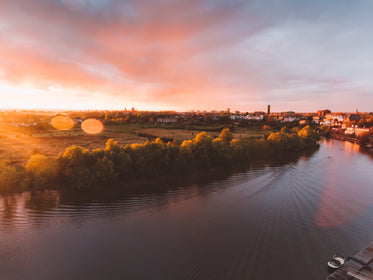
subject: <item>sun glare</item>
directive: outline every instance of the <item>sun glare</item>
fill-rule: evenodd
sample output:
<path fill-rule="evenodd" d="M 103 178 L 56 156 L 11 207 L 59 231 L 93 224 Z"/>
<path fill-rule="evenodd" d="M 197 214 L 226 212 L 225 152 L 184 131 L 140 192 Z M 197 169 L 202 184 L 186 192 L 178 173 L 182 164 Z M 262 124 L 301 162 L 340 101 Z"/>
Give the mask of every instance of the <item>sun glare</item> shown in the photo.
<path fill-rule="evenodd" d="M 97 134 L 101 133 L 104 129 L 104 125 L 99 120 L 90 118 L 92 119 L 87 119 L 82 123 L 81 127 L 84 132 L 88 134 Z"/>
<path fill-rule="evenodd" d="M 58 116 L 54 118 L 53 118 L 51 122 L 51 123 L 53 127 L 59 130 L 70 130 L 74 125 L 74 121 L 70 118 L 66 116 Z"/>

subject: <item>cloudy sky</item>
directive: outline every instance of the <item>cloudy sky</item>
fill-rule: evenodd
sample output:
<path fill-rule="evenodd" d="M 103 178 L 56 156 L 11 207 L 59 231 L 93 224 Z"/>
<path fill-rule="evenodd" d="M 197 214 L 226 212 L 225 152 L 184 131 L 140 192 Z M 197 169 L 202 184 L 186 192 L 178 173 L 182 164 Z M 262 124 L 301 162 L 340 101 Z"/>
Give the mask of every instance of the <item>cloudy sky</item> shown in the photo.
<path fill-rule="evenodd" d="M 265 110 L 267 104 L 271 104 L 273 111 L 315 111 L 321 108 L 328 108 L 334 111 L 373 111 L 373 0 L 347 0 L 127 0 L 0 0 L 0 108 L 119 109 L 133 107 L 146 110 L 172 109 L 177 110 L 204 109 L 208 110 L 229 108 L 244 111 Z"/>

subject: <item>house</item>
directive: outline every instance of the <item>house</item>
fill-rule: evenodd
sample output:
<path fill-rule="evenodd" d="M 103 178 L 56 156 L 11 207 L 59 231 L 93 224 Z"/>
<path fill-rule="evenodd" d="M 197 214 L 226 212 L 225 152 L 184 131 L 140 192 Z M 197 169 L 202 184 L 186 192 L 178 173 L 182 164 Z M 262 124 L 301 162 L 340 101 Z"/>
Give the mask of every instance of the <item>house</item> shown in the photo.
<path fill-rule="evenodd" d="M 359 135 L 366 132 L 368 132 L 371 130 L 367 128 L 359 128 L 355 126 L 351 126 L 353 127 L 349 127 L 345 130 L 345 134 L 351 135 L 354 134 L 357 136 L 361 136 Z"/>
<path fill-rule="evenodd" d="M 341 125 L 342 128 L 347 128 L 347 126 L 351 123 L 349 122 L 353 122 L 357 123 L 361 118 L 361 116 L 357 113 L 355 114 L 348 114 L 347 117 L 346 117 Z"/>
<path fill-rule="evenodd" d="M 329 115 L 325 115 L 325 119 L 328 120 L 335 122 L 342 122 L 344 121 L 344 117 L 345 116 L 341 115 L 327 114 Z"/>
<path fill-rule="evenodd" d="M 282 121 L 283 122 L 292 122 L 296 120 L 296 118 L 294 117 L 286 116 L 288 117 L 284 117 Z"/>
<path fill-rule="evenodd" d="M 345 121 L 347 122 L 351 122 L 354 121 L 358 122 L 361 118 L 360 114 L 350 114 L 346 117 Z"/>
<path fill-rule="evenodd" d="M 229 117 L 233 120 L 257 120 L 257 121 L 265 119 L 263 115 L 232 115 Z"/>
<path fill-rule="evenodd" d="M 262 115 L 249 115 L 245 116 L 245 119 L 248 120 L 263 120 L 264 118 L 264 116 Z"/>
<path fill-rule="evenodd" d="M 159 123 L 176 123 L 177 121 L 177 119 L 175 118 L 158 118 L 157 121 Z"/>
<path fill-rule="evenodd" d="M 318 123 L 320 122 L 320 117 L 316 116 L 313 116 L 313 122 Z"/>
<path fill-rule="evenodd" d="M 328 120 L 324 119 L 326 120 L 320 122 L 320 125 L 327 126 L 331 126 L 335 123 L 334 122 L 333 120 Z"/>
<path fill-rule="evenodd" d="M 236 114 L 232 114 L 234 115 L 230 115 L 230 119 L 235 120 L 243 119 L 246 117 L 244 116 L 243 116 Z"/>

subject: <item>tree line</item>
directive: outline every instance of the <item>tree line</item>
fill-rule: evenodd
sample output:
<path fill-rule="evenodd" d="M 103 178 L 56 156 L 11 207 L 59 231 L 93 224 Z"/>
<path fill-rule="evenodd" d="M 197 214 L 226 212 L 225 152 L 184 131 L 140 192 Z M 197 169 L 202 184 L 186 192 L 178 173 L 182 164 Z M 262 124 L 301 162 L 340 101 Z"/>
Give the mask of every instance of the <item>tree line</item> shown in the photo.
<path fill-rule="evenodd" d="M 104 149 L 89 150 L 78 146 L 72 146 L 66 149 L 65 152 L 53 157 L 38 154 L 31 156 L 29 160 L 25 166 L 13 166 L 5 161 L 0 162 L 0 192 L 70 188 L 85 190 L 101 185 L 103 186 L 119 182 L 170 174 L 184 174 L 193 170 L 245 163 L 259 159 L 265 159 L 290 153 L 300 153 L 305 150 L 317 146 L 320 138 L 318 133 L 308 126 L 301 129 L 296 127 L 292 129 L 283 128 L 278 132 L 271 133 L 261 138 L 246 138 L 234 139 L 230 129 L 221 130 L 220 136 L 214 139 L 205 132 L 199 133 L 195 138 L 178 143 L 174 141 L 166 143 L 158 138 L 153 141 L 147 141 L 142 144 L 130 144 L 122 146 L 112 139 L 108 140 Z"/>

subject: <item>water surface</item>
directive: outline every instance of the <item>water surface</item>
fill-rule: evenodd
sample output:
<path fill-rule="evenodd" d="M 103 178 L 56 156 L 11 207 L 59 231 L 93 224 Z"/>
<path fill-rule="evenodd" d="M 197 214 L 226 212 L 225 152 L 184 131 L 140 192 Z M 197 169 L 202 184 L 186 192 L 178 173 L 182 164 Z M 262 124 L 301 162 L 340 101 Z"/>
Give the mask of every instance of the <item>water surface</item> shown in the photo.
<path fill-rule="evenodd" d="M 373 240 L 373 159 L 359 152 L 358 145 L 334 140 L 325 140 L 318 151 L 310 156 L 304 156 L 290 163 L 252 167 L 244 171 L 227 174 L 167 179 L 138 184 L 125 191 L 103 191 L 92 193 L 59 193 L 52 191 L 41 193 L 29 193 L 0 197 L 0 279 L 179 279 L 323 279 L 327 276 L 326 261 L 336 252 L 346 255 L 352 255 Z"/>

